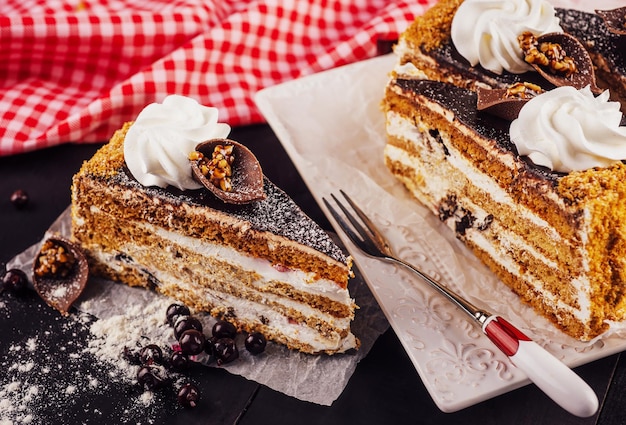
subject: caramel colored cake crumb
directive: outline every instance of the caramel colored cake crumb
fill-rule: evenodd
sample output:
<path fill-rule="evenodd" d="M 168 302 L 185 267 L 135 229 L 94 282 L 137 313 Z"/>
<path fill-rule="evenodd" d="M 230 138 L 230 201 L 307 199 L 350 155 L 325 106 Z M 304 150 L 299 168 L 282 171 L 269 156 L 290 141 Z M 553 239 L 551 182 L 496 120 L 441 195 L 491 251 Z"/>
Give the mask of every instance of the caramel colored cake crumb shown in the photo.
<path fill-rule="evenodd" d="M 451 1 L 441 1 L 437 3 L 422 15 L 417 17 L 413 23 L 402 36 L 419 46 L 426 51 L 430 51 L 441 46 L 449 41 L 451 24 L 455 13 L 462 0 L 453 0 Z"/>

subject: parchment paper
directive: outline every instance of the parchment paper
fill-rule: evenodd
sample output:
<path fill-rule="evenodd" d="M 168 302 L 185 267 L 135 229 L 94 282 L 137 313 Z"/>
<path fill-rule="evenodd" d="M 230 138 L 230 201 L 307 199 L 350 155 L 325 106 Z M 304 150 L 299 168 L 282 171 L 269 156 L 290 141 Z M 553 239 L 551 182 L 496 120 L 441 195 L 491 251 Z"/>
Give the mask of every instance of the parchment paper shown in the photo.
<path fill-rule="evenodd" d="M 237 361 L 220 366 L 228 371 L 259 383 L 298 399 L 323 405 L 331 405 L 339 396 L 347 384 L 359 361 L 364 358 L 377 338 L 388 328 L 389 324 L 357 269 L 349 285 L 350 293 L 359 307 L 351 331 L 361 340 L 361 348 L 356 352 L 343 354 L 314 356 L 291 350 L 279 344 L 269 343 L 263 355 L 252 356 L 244 349 L 239 349 L 240 357 Z M 157 300 L 167 298 L 152 291 L 140 288 L 132 288 L 128 286 L 97 278 L 90 278 L 85 291 L 74 305 L 78 310 L 92 315 L 102 320 L 125 314 L 129 310 L 137 310 L 137 306 L 150 306 Z M 50 227 L 40 242 L 32 246 L 9 261 L 6 268 L 18 268 L 23 270 L 30 276 L 34 259 L 39 251 L 42 242 L 51 234 L 70 236 L 70 224 L 69 207 Z M 205 329 L 210 329 L 214 319 L 206 315 L 198 315 L 205 324 Z M 208 357 L 200 357 L 199 360 L 211 367 L 217 367 L 214 362 L 208 362 Z M 240 348 L 242 343 L 238 341 Z"/>

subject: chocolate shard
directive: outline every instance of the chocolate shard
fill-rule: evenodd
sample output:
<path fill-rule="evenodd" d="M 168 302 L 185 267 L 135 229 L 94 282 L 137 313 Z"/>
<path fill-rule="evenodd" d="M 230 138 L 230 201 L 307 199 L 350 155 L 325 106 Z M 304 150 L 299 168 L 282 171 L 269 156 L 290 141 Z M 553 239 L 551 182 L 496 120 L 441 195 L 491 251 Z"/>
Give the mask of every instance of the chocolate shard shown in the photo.
<path fill-rule="evenodd" d="M 547 43 L 551 43 L 554 45 L 559 45 L 573 61 L 576 67 L 575 71 L 570 73 L 556 72 L 547 67 L 531 62 L 531 66 L 548 81 L 557 86 L 572 86 L 579 90 L 589 85 L 592 92 L 598 94 L 603 91 L 596 84 L 596 80 L 594 68 L 591 58 L 587 50 L 577 38 L 567 33 L 549 33 L 537 37 L 538 44 Z"/>
<path fill-rule="evenodd" d="M 33 264 L 33 284 L 37 293 L 48 305 L 54 308 L 64 315 L 68 315 L 70 308 L 83 291 L 87 283 L 89 273 L 87 260 L 81 248 L 72 242 L 60 236 L 52 236 L 45 240 Z"/>
<path fill-rule="evenodd" d="M 517 83 L 505 89 L 490 89 L 479 87 L 477 89 L 477 110 L 484 111 L 509 121 L 511 121 L 517 118 L 521 109 L 529 100 L 542 92 L 541 87 L 528 83 Z"/>
<path fill-rule="evenodd" d="M 594 10 L 604 21 L 606 26 L 609 31 L 615 34 L 622 35 L 626 35 L 626 6 L 610 10 Z"/>
<path fill-rule="evenodd" d="M 511 98 L 504 97 L 508 89 L 493 89 L 477 88 L 477 110 L 483 110 L 501 118 L 511 121 L 517 118 L 521 109 L 529 99 Z"/>
<path fill-rule="evenodd" d="M 230 139 L 212 139 L 201 143 L 196 146 L 196 152 L 201 154 L 199 159 L 192 154 L 190 161 L 194 179 L 200 183 L 225 203 L 238 204 L 244 204 L 262 200 L 266 197 L 263 188 L 263 175 L 261 167 L 255 155 L 243 145 Z M 216 179 L 213 171 L 202 166 L 202 157 L 211 161 L 215 151 L 223 148 L 232 149 L 232 161 L 229 165 L 231 172 L 228 181 L 221 178 Z M 226 190 L 222 183 L 227 182 L 229 186 Z M 223 172 L 218 166 L 216 172 Z"/>

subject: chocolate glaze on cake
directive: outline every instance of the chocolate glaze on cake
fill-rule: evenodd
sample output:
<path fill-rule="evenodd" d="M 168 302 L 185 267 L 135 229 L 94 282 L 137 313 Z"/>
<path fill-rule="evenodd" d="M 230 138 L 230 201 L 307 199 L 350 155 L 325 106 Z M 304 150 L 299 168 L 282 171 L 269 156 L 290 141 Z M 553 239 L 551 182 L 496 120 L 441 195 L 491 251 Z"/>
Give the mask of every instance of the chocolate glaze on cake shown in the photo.
<path fill-rule="evenodd" d="M 400 79 L 394 81 L 403 91 L 417 93 L 429 98 L 455 114 L 455 118 L 472 129 L 482 137 L 496 141 L 503 152 L 512 152 L 517 156 L 517 150 L 514 144 L 510 141 L 509 130 L 510 122 L 489 113 L 480 111 L 471 106 L 477 104 L 477 96 L 476 92 L 466 89 L 435 81 L 428 80 Z M 524 160 L 527 172 L 540 178 L 548 180 L 556 185 L 564 173 L 556 172 L 542 166 L 538 166 L 527 160 Z"/>
<path fill-rule="evenodd" d="M 564 31 L 575 37 L 587 48 L 594 62 L 598 85 L 602 88 L 613 87 L 612 94 L 617 99 L 621 99 L 625 103 L 626 93 L 626 37 L 610 32 L 602 19 L 599 15 L 577 10 L 556 8 L 556 15 L 560 20 L 560 24 Z M 456 79 L 457 83 L 464 80 L 467 87 L 472 88 L 476 82 L 495 88 L 505 88 L 516 82 L 528 82 L 539 85 L 546 91 L 556 87 L 536 72 L 532 71 L 520 74 L 514 74 L 506 71 L 499 75 L 484 69 L 481 65 L 471 66 L 467 60 L 460 55 L 450 40 L 449 27 L 444 26 L 438 43 L 431 42 L 420 47 L 424 54 L 433 58 L 436 62 L 442 75 L 456 75 L 463 78 Z M 413 35 L 416 39 L 420 35 Z M 621 90 L 614 88 L 621 86 Z"/>
<path fill-rule="evenodd" d="M 505 88 L 516 82 L 530 82 L 541 86 L 545 89 L 554 88 L 554 85 L 548 82 L 535 72 L 529 72 L 522 74 L 514 74 L 506 72 L 500 75 L 484 69 L 479 65 L 475 66 L 471 66 L 469 62 L 459 54 L 457 50 L 452 43 L 447 43 L 428 53 L 439 63 L 440 67 L 447 69 L 451 72 L 462 75 L 465 78 L 475 80 L 483 83 L 489 86 Z"/>
<path fill-rule="evenodd" d="M 267 196 L 265 200 L 242 205 L 225 203 L 217 198 L 210 191 L 203 189 L 182 191 L 170 185 L 165 189 L 156 186 L 145 187 L 135 180 L 125 166 L 111 178 L 113 183 L 132 188 L 140 188 L 153 197 L 163 199 L 176 204 L 187 203 L 206 207 L 232 215 L 241 220 L 247 221 L 256 231 L 267 231 L 290 239 L 324 253 L 339 262 L 346 262 L 346 256 L 332 241 L 324 230 L 306 217 L 292 199 L 265 177 L 264 182 L 264 190 Z"/>
<path fill-rule="evenodd" d="M 557 15 L 561 20 L 561 25 L 566 31 L 580 40 L 590 51 L 600 53 L 608 61 L 613 65 L 615 70 L 622 75 L 626 75 L 626 37 L 621 36 L 610 32 L 599 15 L 571 9 L 557 9 Z"/>

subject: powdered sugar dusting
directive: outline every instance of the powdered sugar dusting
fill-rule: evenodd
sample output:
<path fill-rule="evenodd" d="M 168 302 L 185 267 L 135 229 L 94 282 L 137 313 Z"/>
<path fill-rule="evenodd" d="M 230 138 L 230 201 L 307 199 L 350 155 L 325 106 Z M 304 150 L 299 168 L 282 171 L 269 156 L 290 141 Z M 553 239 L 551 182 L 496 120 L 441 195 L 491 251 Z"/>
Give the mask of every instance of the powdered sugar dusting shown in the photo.
<path fill-rule="evenodd" d="M 156 298 L 147 305 L 135 305 L 128 309 L 125 314 L 116 315 L 104 320 L 98 320 L 91 325 L 90 332 L 94 338 L 90 340 L 85 351 L 104 361 L 116 366 L 123 373 L 118 377 L 129 383 L 135 382 L 138 367 L 129 363 L 123 356 L 125 348 L 135 350 L 150 343 L 154 343 L 161 346 L 169 343 L 172 338 L 172 329 L 164 320 L 165 312 L 171 300 L 164 298 Z"/>
<path fill-rule="evenodd" d="M 101 423 L 104 414 L 112 423 L 127 424 L 154 424 L 158 417 L 167 413 L 164 406 L 164 395 L 145 390 L 136 384 L 136 373 L 139 366 L 130 364 L 123 359 L 124 346 L 141 347 L 151 341 L 167 348 L 173 330 L 164 323 L 164 313 L 169 300 L 160 297 L 152 303 L 131 308 L 126 315 L 95 321 L 92 316 L 82 313 L 74 313 L 64 318 L 43 303 L 38 304 L 38 314 L 50 315 L 51 326 L 21 334 L 22 338 L 13 338 L 13 343 L 0 347 L 0 369 L 3 375 L 0 381 L 0 425 L 58 423 Z M 32 313 L 25 309 L 26 304 L 18 300 L 13 303 L 1 302 L 0 311 L 4 317 L 22 322 Z M 104 412 L 99 408 L 95 408 L 91 405 L 105 406 L 113 411 Z M 87 418 L 72 418 L 76 414 L 85 414 Z"/>

